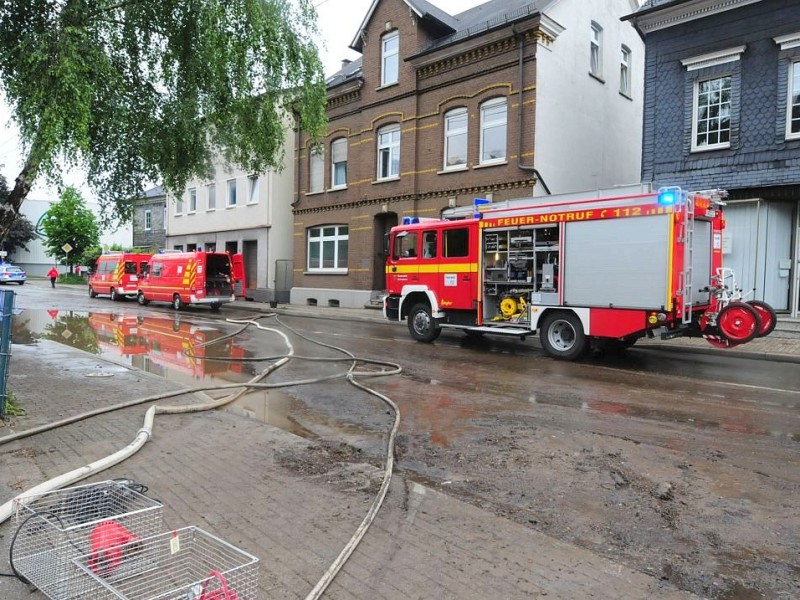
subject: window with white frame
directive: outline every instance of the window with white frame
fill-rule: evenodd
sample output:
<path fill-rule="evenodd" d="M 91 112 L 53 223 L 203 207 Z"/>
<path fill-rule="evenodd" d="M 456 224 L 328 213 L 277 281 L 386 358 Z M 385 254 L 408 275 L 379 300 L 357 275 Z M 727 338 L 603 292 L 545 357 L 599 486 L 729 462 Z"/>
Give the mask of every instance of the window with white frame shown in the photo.
<path fill-rule="evenodd" d="M 227 181 L 227 206 L 230 207 L 236 206 L 237 202 L 237 189 L 236 180 L 232 179 Z"/>
<path fill-rule="evenodd" d="M 346 138 L 340 138 L 333 141 L 331 145 L 331 188 L 337 188 L 346 187 L 347 183 L 347 172 L 348 146 Z"/>
<path fill-rule="evenodd" d="M 216 183 L 212 183 L 207 185 L 207 210 L 211 211 L 216 209 Z"/>
<path fill-rule="evenodd" d="M 381 128 L 378 132 L 378 166 L 377 179 L 384 179 L 399 177 L 400 171 L 400 139 L 401 133 L 399 123 Z"/>
<path fill-rule="evenodd" d="M 322 192 L 324 188 L 324 153 L 322 147 L 313 147 L 309 153 L 309 193 L 315 193 Z"/>
<path fill-rule="evenodd" d="M 384 86 L 398 82 L 399 76 L 399 33 L 395 31 L 384 35 L 381 39 L 381 52 L 382 60 L 381 85 Z"/>
<path fill-rule="evenodd" d="M 349 235 L 349 227 L 345 225 L 327 225 L 308 228 L 307 265 L 307 271 L 345 272 L 347 268 Z"/>
<path fill-rule="evenodd" d="M 692 150 L 709 150 L 730 147 L 731 124 L 730 120 L 731 112 L 731 93 L 732 79 L 730 75 L 695 81 L 694 86 L 694 104 L 692 128 Z"/>
<path fill-rule="evenodd" d="M 591 22 L 590 52 L 590 73 L 597 77 L 602 77 L 602 46 L 603 28 L 595 22 Z"/>
<path fill-rule="evenodd" d="M 144 215 L 144 230 L 148 231 L 152 230 L 152 211 L 148 209 L 149 210 L 145 210 Z"/>
<path fill-rule="evenodd" d="M 188 196 L 188 213 L 192 213 L 196 212 L 197 208 L 197 189 L 190 189 Z"/>
<path fill-rule="evenodd" d="M 444 169 L 462 168 L 467 165 L 468 118 L 467 108 L 458 108 L 448 111 L 445 115 L 445 138 Z"/>
<path fill-rule="evenodd" d="M 483 164 L 506 161 L 507 135 L 507 98 L 495 98 L 482 104 L 480 110 L 481 133 L 480 138 L 480 163 Z"/>
<path fill-rule="evenodd" d="M 260 179 L 258 175 L 255 174 L 248 177 L 249 189 L 248 204 L 257 204 L 259 200 L 259 185 Z"/>
<path fill-rule="evenodd" d="M 787 110 L 787 120 L 786 139 L 800 138 L 800 59 L 789 64 L 789 73 L 788 90 L 789 94 Z"/>
<path fill-rule="evenodd" d="M 183 202 L 182 198 L 176 198 L 175 207 L 175 215 L 181 215 L 183 212 Z"/>
<path fill-rule="evenodd" d="M 630 49 L 624 45 L 621 46 L 620 67 L 620 74 L 619 89 L 620 93 L 631 98 L 631 58 L 632 54 Z"/>

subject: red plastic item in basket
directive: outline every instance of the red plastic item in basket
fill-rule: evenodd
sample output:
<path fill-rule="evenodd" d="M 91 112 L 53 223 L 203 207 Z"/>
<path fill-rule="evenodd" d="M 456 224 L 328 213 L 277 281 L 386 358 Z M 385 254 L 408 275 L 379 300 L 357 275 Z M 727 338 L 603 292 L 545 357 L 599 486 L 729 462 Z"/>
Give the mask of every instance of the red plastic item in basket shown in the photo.
<path fill-rule="evenodd" d="M 116 521 L 111 520 L 100 523 L 94 527 L 90 535 L 90 553 L 89 566 L 94 573 L 101 576 L 106 576 L 118 568 L 123 559 L 123 546 L 138 539 L 135 535 Z"/>
<path fill-rule="evenodd" d="M 209 578 L 204 581 L 200 595 L 197 600 L 239 600 L 238 594 L 233 590 L 228 588 L 225 577 L 218 571 L 212 571 L 209 576 Z M 215 577 L 219 581 L 222 587 L 211 591 L 206 590 L 209 584 Z"/>

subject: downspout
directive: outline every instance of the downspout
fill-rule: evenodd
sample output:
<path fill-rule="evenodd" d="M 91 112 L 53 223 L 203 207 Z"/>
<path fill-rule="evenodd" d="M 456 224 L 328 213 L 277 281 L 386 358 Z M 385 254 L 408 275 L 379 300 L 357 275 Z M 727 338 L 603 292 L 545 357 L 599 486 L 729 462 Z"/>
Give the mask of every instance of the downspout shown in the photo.
<path fill-rule="evenodd" d="M 515 25 L 512 30 L 517 40 L 519 49 L 518 54 L 518 113 L 517 117 L 518 123 L 518 168 L 521 170 L 531 172 L 536 176 L 537 180 L 542 186 L 549 196 L 551 193 L 543 178 L 534 165 L 522 165 L 523 141 L 523 99 L 524 73 L 523 69 L 524 49 L 524 35 L 517 30 Z"/>

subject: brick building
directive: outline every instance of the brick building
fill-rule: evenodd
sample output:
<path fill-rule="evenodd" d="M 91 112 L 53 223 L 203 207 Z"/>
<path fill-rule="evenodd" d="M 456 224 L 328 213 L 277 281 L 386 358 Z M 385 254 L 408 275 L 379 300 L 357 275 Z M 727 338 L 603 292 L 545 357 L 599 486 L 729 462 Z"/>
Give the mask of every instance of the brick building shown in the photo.
<path fill-rule="evenodd" d="M 734 267 L 744 290 L 795 317 L 800 313 L 799 287 L 800 229 L 800 3 L 777 0 L 650 0 L 628 18 L 640 30 L 646 41 L 645 102 L 642 179 L 660 184 L 680 185 L 690 189 L 724 188 L 730 192 L 723 249 L 725 265 Z"/>
<path fill-rule="evenodd" d="M 316 147 L 300 132 L 296 150 L 297 186 L 294 208 L 294 282 L 291 303 L 362 307 L 384 289 L 384 235 L 405 216 L 438 217 L 446 207 L 470 205 L 476 197 L 500 200 L 541 194 L 567 192 L 631 183 L 640 180 L 643 45 L 634 29 L 619 19 L 637 8 L 635 0 L 492 0 L 453 17 L 423 0 L 374 0 L 350 46 L 362 56 L 328 79 L 328 134 Z"/>

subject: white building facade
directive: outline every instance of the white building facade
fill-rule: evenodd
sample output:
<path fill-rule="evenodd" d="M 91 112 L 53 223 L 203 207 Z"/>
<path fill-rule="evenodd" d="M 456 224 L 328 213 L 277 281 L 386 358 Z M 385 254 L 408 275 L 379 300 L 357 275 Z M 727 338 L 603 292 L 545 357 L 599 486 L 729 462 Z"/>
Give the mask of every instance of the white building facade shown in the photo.
<path fill-rule="evenodd" d="M 220 251 L 243 255 L 245 274 L 245 285 L 242 293 L 249 299 L 270 302 L 288 302 L 292 276 L 292 206 L 294 183 L 294 142 L 291 129 L 287 127 L 284 145 L 284 161 L 282 170 L 256 174 L 223 164 L 221 160 L 215 164 L 212 178 L 191 180 L 180 197 L 168 197 L 166 223 L 166 248 L 187 251 L 197 250 Z"/>

